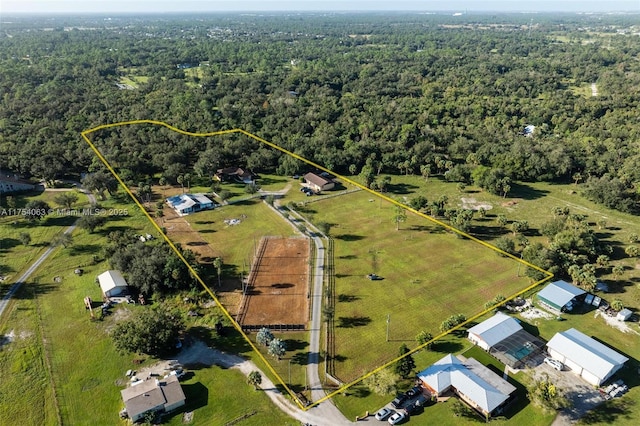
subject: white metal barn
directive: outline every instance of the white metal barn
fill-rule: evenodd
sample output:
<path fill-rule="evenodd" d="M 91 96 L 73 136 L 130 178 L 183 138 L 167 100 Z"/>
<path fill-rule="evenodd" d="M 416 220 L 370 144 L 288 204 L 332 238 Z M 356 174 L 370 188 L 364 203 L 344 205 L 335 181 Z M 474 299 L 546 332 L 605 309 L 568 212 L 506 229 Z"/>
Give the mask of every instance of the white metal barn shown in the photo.
<path fill-rule="evenodd" d="M 522 329 L 520 323 L 514 318 L 499 311 L 492 317 L 476 325 L 468 330 L 468 339 L 483 349 L 489 351 L 491 347 Z"/>
<path fill-rule="evenodd" d="M 112 297 L 120 295 L 127 287 L 127 283 L 120 271 L 114 270 L 109 270 L 99 275 L 98 278 L 99 284 L 103 293 L 105 297 Z"/>
<path fill-rule="evenodd" d="M 573 328 L 562 332 L 556 333 L 553 337 L 547 344 L 547 350 L 551 357 L 561 362 L 589 383 L 598 386 L 604 382 L 624 365 L 628 358 L 590 337 Z"/>

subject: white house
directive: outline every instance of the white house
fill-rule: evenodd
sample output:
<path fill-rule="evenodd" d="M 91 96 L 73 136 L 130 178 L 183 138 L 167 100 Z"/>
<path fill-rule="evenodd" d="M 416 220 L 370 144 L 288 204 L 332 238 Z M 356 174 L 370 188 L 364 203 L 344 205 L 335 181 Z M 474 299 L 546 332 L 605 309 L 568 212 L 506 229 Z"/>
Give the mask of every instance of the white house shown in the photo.
<path fill-rule="evenodd" d="M 103 293 L 105 297 L 113 297 L 122 294 L 128 285 L 126 281 L 122 275 L 120 271 L 114 270 L 110 270 L 105 272 L 104 272 L 98 276 L 99 284 Z"/>
<path fill-rule="evenodd" d="M 146 413 L 155 411 L 164 412 L 168 412 L 185 405 L 186 398 L 179 382 L 177 376 L 171 375 L 161 380 L 151 379 L 122 390 L 121 393 L 126 409 L 127 414 L 132 421 L 135 422 L 143 418 Z"/>
<path fill-rule="evenodd" d="M 512 394 L 516 391 L 515 387 L 494 373 L 488 368 L 472 358 L 462 361 L 454 355 L 448 354 L 428 368 L 419 373 L 418 377 L 422 382 L 425 388 L 435 395 L 439 396 L 452 389 L 460 398 L 488 418 L 508 402 Z"/>
<path fill-rule="evenodd" d="M 562 332 L 556 333 L 547 344 L 547 349 L 550 356 L 566 365 L 570 369 L 592 385 L 598 386 L 609 378 L 624 365 L 628 358 L 590 337 L 573 328 Z"/>
<path fill-rule="evenodd" d="M 204 210 L 213 209 L 215 205 L 214 205 L 213 201 L 203 194 L 188 194 L 190 193 L 169 197 L 167 199 L 167 204 L 171 207 L 181 216 L 188 215 L 188 214 Z"/>
<path fill-rule="evenodd" d="M 476 325 L 468 330 L 468 339 L 483 349 L 489 351 L 491 347 L 522 329 L 519 321 L 512 317 L 503 313 L 499 312 L 492 317 Z"/>

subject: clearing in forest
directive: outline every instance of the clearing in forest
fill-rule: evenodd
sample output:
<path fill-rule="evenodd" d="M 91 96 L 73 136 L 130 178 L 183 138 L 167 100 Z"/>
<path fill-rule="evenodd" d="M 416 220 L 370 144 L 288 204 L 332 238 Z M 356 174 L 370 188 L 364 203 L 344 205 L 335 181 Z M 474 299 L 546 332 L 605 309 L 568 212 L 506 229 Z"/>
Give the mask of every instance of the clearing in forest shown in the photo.
<path fill-rule="evenodd" d="M 346 384 L 326 397 L 313 403 L 310 407 L 341 392 L 370 375 L 396 362 L 398 348 L 403 342 L 413 347 L 410 354 L 422 348 L 414 344 L 416 334 L 423 330 L 432 333 L 438 339 L 486 313 L 484 304 L 498 295 L 506 296 L 506 301 L 549 279 L 552 275 L 427 215 L 412 209 L 384 194 L 379 193 L 241 129 L 204 133 L 187 132 L 158 121 L 140 120 L 99 126 L 83 132 L 82 136 L 116 179 L 161 234 L 162 230 L 89 137 L 92 132 L 137 124 L 161 126 L 183 136 L 208 137 L 231 135 L 245 136 L 250 143 L 240 151 L 274 149 L 308 165 L 314 169 L 332 174 L 345 185 L 351 185 L 364 191 L 347 191 L 338 196 L 302 201 L 303 213 L 313 221 L 330 223 L 333 238 L 329 242 L 327 276 L 329 287 L 325 292 L 325 312 L 335 310 L 328 324 L 327 358 L 330 362 L 328 370 Z M 262 354 L 210 288 L 190 266 L 192 273 L 271 372 L 300 405 L 299 400 L 266 357 Z M 463 314 L 468 320 L 451 330 L 440 333 L 440 323 L 454 314 Z M 546 273 L 541 281 L 532 284 L 523 274 L 527 266 Z M 227 241 L 227 246 L 250 247 L 251 241 L 222 239 L 217 235 L 218 241 Z M 165 234 L 165 239 L 183 262 L 189 266 L 172 241 Z M 408 216 L 401 221 L 395 219 L 405 211 Z M 367 279 L 374 273 L 382 279 Z M 280 278 L 268 286 L 282 284 Z"/>

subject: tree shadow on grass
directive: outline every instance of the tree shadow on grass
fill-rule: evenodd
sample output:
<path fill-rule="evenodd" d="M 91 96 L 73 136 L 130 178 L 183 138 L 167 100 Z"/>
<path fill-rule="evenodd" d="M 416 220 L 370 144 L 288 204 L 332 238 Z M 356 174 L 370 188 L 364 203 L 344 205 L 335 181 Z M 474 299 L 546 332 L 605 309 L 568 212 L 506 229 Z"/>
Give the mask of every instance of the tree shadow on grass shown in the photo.
<path fill-rule="evenodd" d="M 631 420 L 631 415 L 633 408 L 637 403 L 636 401 L 630 398 L 614 398 L 588 412 L 581 419 L 581 424 L 615 424 L 619 421 L 624 420 Z"/>
<path fill-rule="evenodd" d="M 339 321 L 337 327 L 343 328 L 347 328 L 360 327 L 368 325 L 372 321 L 370 317 L 360 316 L 355 316 L 351 317 L 339 317 L 338 320 Z"/>
<path fill-rule="evenodd" d="M 72 256 L 91 253 L 99 253 L 101 249 L 101 246 L 97 244 L 75 244 L 70 247 L 69 251 Z"/>
<path fill-rule="evenodd" d="M 297 351 L 302 350 L 308 347 L 309 343 L 303 340 L 297 339 L 285 339 L 284 342 L 288 351 Z"/>
<path fill-rule="evenodd" d="M 360 297 L 356 295 L 344 294 L 339 294 L 338 297 L 338 302 L 351 302 L 355 301 L 360 300 Z"/>
<path fill-rule="evenodd" d="M 340 235 L 333 236 L 335 237 L 333 238 L 338 239 L 344 241 L 358 241 L 364 239 L 365 237 L 363 236 L 351 234 L 344 234 Z"/>
<path fill-rule="evenodd" d="M 310 352 L 306 351 L 307 352 L 299 352 L 293 355 L 291 359 L 291 360 L 293 364 L 302 365 L 307 365 L 309 360 L 309 356 Z"/>
<path fill-rule="evenodd" d="M 521 183 L 512 183 L 511 193 L 509 194 L 511 198 L 522 198 L 526 200 L 533 200 L 538 199 L 543 197 L 549 193 L 549 191 L 536 189 L 528 185 Z"/>
<path fill-rule="evenodd" d="M 393 184 L 393 183 L 387 185 L 387 192 L 395 194 L 410 194 L 414 192 L 414 190 L 418 189 L 418 186 L 410 184 L 403 183 L 399 183 Z"/>
<path fill-rule="evenodd" d="M 18 240 L 13 238 L 3 238 L 1 239 L 0 240 L 0 253 L 4 253 L 11 249 L 20 245 L 22 243 Z"/>
<path fill-rule="evenodd" d="M 453 341 L 434 341 L 431 347 L 432 351 L 444 353 L 456 353 L 463 349 L 463 345 L 461 343 Z"/>

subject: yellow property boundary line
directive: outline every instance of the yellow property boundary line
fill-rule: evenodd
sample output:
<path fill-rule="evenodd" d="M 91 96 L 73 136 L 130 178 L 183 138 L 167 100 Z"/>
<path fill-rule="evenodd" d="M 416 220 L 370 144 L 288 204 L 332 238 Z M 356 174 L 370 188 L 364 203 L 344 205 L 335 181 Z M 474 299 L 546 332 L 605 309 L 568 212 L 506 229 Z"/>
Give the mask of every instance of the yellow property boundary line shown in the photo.
<path fill-rule="evenodd" d="M 370 376 L 396 363 L 401 359 L 418 351 L 447 335 L 465 326 L 469 323 L 501 306 L 511 300 L 527 292 L 552 278 L 553 274 L 481 240 L 387 196 L 377 192 L 347 177 L 340 175 L 326 168 L 242 129 L 234 129 L 203 133 L 185 131 L 161 121 L 151 120 L 133 120 L 101 125 L 81 132 L 82 137 L 135 203 L 179 258 L 187 267 L 192 275 L 203 287 L 234 326 L 242 335 L 254 352 L 287 391 L 300 408 L 305 411 L 346 390 Z M 441 333 L 434 337 L 429 341 L 415 348 L 406 354 L 399 356 L 329 394 L 308 406 L 304 406 L 278 373 L 257 348 L 241 327 L 233 318 L 211 290 L 186 260 L 174 244 L 162 230 L 127 186 L 115 170 L 87 135 L 100 130 L 136 124 L 148 124 L 160 126 L 187 136 L 206 137 L 239 133 L 323 171 L 331 174 L 348 183 L 397 206 L 413 213 L 452 232 L 458 234 L 498 253 L 545 274 L 545 277 L 509 297 L 500 303 L 484 310 L 451 329 Z"/>

